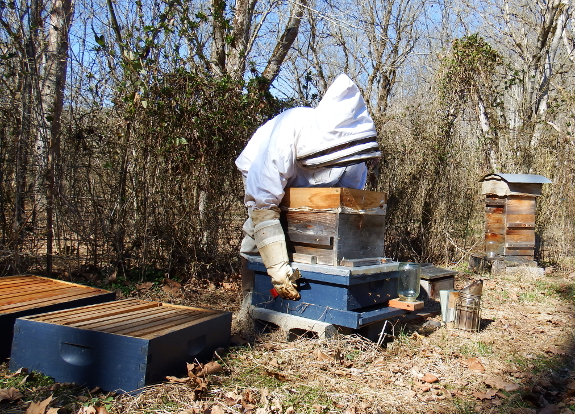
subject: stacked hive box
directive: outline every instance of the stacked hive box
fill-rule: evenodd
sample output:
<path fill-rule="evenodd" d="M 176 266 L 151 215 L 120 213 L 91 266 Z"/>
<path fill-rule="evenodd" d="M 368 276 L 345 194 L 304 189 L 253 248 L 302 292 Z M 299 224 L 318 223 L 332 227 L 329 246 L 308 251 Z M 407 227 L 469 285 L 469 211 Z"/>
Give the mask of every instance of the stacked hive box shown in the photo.
<path fill-rule="evenodd" d="M 295 262 L 336 266 L 361 266 L 381 263 L 383 258 L 386 203 L 387 198 L 385 193 L 367 191 L 344 188 L 292 188 L 287 190 L 281 204 L 282 212 L 282 220 L 288 243 L 288 248 Z"/>
<path fill-rule="evenodd" d="M 384 237 L 386 204 L 387 196 L 383 193 L 343 188 L 288 188 L 281 204 L 282 213 L 281 218 L 293 267 L 301 271 L 302 277 L 298 282 L 301 299 L 297 301 L 286 300 L 279 297 L 274 298 L 270 291 L 272 284 L 260 257 L 248 257 L 249 267 L 256 272 L 252 302 L 254 306 L 325 322 L 344 327 L 355 329 L 387 318 L 404 314 L 404 310 L 388 307 L 388 302 L 397 296 L 398 263 L 384 258 Z"/>
<path fill-rule="evenodd" d="M 485 241 L 485 254 L 488 259 L 500 259 L 504 257 L 507 261 L 524 262 L 534 261 L 535 241 L 535 221 L 536 199 L 541 193 L 543 183 L 551 183 L 548 179 L 540 175 L 524 174 L 490 174 L 483 178 L 482 187 L 482 192 L 485 196 L 485 214 L 486 218 Z"/>
<path fill-rule="evenodd" d="M 214 349 L 228 345 L 231 326 L 231 313 L 146 301 L 130 299 L 42 314 L 18 319 L 16 323 L 10 365 L 10 370 L 24 367 L 42 372 L 60 382 L 73 382 L 92 387 L 97 386 L 105 390 L 131 391 L 150 383 L 163 380 L 166 375 L 175 375 L 185 370 L 186 363 L 210 358 Z"/>
<path fill-rule="evenodd" d="M 46 312 L 111 301 L 115 299 L 115 293 L 104 290 L 53 279 L 31 275 L 0 277 L 0 359 L 6 359 L 10 354 L 14 325 L 16 318 Z"/>

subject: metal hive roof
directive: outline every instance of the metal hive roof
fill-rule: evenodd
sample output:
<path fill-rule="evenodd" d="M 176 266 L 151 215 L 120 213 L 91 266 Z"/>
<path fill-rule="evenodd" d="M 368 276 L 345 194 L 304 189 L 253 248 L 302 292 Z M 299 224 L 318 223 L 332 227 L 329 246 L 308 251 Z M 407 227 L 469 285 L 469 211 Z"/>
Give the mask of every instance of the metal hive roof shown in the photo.
<path fill-rule="evenodd" d="M 548 183 L 552 183 L 552 181 L 545 177 L 541 175 L 531 174 L 515 174 L 497 173 L 493 173 L 485 176 L 482 181 L 484 181 L 490 177 L 496 176 L 500 178 L 509 183 L 541 183 L 539 184 Z"/>

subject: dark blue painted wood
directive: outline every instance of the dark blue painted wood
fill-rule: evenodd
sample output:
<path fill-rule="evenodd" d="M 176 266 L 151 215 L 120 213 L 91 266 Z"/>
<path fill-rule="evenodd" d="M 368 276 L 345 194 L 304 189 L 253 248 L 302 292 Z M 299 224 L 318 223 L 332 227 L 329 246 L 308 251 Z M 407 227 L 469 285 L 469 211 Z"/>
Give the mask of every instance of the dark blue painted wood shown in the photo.
<path fill-rule="evenodd" d="M 41 372 L 60 382 L 72 382 L 90 387 L 98 387 L 107 391 L 130 392 L 151 383 L 164 380 L 167 375 L 180 375 L 186 372 L 186 362 L 210 360 L 216 347 L 228 347 L 231 331 L 231 313 L 225 312 L 215 318 L 179 329 L 149 340 L 23 319 L 16 320 L 10 367 L 11 371 L 23 367 Z"/>
<path fill-rule="evenodd" d="M 301 300 L 296 301 L 288 300 L 278 297 L 274 298 L 269 291 L 272 287 L 270 276 L 256 271 L 255 275 L 254 292 L 252 296 L 252 305 L 277 311 L 350 328 L 357 329 L 364 325 L 377 321 L 405 314 L 405 311 L 394 308 L 390 308 L 385 304 L 376 304 L 367 308 L 363 307 L 355 310 L 346 309 L 344 305 L 350 302 L 350 289 L 345 286 L 332 285 L 304 280 L 300 287 Z"/>
<path fill-rule="evenodd" d="M 309 277 L 311 273 L 303 270 L 302 277 L 298 281 L 298 290 L 301 296 L 300 302 L 309 303 L 341 310 L 354 310 L 380 304 L 385 304 L 391 299 L 397 297 L 397 272 L 392 272 L 380 273 L 377 280 L 370 280 L 364 283 L 349 285 L 326 282 L 322 280 L 313 279 L 313 274 Z M 271 280 L 263 268 L 263 271 L 256 271 L 254 291 L 260 293 L 265 293 L 272 288 Z"/>
<path fill-rule="evenodd" d="M 397 278 L 399 273 L 395 270 L 389 270 L 378 272 L 373 272 L 373 269 L 379 269 L 383 266 L 368 266 L 353 268 L 337 267 L 321 265 L 317 265 L 318 269 L 334 268 L 332 273 L 309 270 L 310 268 L 314 268 L 315 265 L 301 264 L 293 262 L 291 267 L 299 269 L 303 277 L 309 280 L 347 286 L 372 282 L 376 282 L 388 278 Z M 266 269 L 258 255 L 253 258 L 248 258 L 248 268 L 257 272 L 266 273 Z"/>
<path fill-rule="evenodd" d="M 9 357 L 12 344 L 13 332 L 14 324 L 17 318 L 55 311 L 102 303 L 115 300 L 116 295 L 115 292 L 109 292 L 78 299 L 73 299 L 46 306 L 42 306 L 21 311 L 8 313 L 0 313 L 0 361 Z"/>

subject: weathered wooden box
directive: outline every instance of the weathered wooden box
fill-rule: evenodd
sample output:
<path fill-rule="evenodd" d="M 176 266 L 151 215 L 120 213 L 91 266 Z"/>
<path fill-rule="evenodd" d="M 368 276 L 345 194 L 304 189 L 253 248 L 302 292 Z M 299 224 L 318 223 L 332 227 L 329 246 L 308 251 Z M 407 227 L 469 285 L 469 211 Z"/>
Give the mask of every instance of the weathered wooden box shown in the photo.
<path fill-rule="evenodd" d="M 46 312 L 111 301 L 115 299 L 115 293 L 108 291 L 63 281 L 31 275 L 0 277 L 0 360 L 7 359 L 10 355 L 15 319 L 21 317 Z"/>
<path fill-rule="evenodd" d="M 383 319 L 404 314 L 404 310 L 388 307 L 389 300 L 397 297 L 398 262 L 360 267 L 349 267 L 292 263 L 293 268 L 298 268 L 302 275 L 298 282 L 298 287 L 301 297 L 298 301 L 287 300 L 280 297 L 274 297 L 270 291 L 273 286 L 260 257 L 254 256 L 248 258 L 248 267 L 256 272 L 252 300 L 254 306 L 330 323 L 355 329 L 367 324 Z"/>
<path fill-rule="evenodd" d="M 109 391 L 118 390 L 128 392 L 142 387 L 147 384 L 165 379 L 165 375 L 178 375 L 186 370 L 186 362 L 209 359 L 216 348 L 228 346 L 231 330 L 231 313 L 141 300 L 128 299 L 119 301 L 54 312 L 16 319 L 10 369 L 14 370 L 24 367 L 42 372 L 60 382 L 72 382 Z"/>
<path fill-rule="evenodd" d="M 281 204 L 283 225 L 288 245 L 288 251 L 295 262 L 336 266 L 360 266 L 378 264 L 384 256 L 385 215 L 387 198 L 385 193 L 343 188 L 288 188 Z"/>
<path fill-rule="evenodd" d="M 421 268 L 421 280 L 420 284 L 421 288 L 420 299 L 430 299 L 436 301 L 440 301 L 440 290 L 454 290 L 455 277 L 458 272 L 437 267 L 429 263 L 424 263 Z"/>
<path fill-rule="evenodd" d="M 485 254 L 488 260 L 493 259 L 498 259 L 504 256 L 511 261 L 533 261 L 536 246 L 535 227 L 536 197 L 541 196 L 542 184 L 552 182 L 543 176 L 530 174 L 503 174 L 499 173 L 486 175 L 482 181 L 482 192 L 485 196 L 485 215 L 486 219 L 485 238 Z"/>

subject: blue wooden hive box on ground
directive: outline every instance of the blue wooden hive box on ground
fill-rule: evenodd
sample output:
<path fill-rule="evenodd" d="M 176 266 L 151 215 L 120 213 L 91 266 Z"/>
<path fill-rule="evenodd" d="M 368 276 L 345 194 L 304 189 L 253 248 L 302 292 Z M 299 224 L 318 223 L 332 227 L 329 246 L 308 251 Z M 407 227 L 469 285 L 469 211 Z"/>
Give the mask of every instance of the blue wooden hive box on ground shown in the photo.
<path fill-rule="evenodd" d="M 271 292 L 273 286 L 260 256 L 247 256 L 248 268 L 255 272 L 254 287 L 252 297 L 252 305 L 258 307 L 329 323 L 347 328 L 358 329 L 365 325 L 405 314 L 405 310 L 389 307 L 388 301 L 397 297 L 398 262 L 394 262 L 375 265 L 355 267 L 334 266 L 298 263 L 291 263 L 292 267 L 300 270 L 302 276 L 298 282 L 301 298 L 297 301 L 287 300 L 280 297 L 274 297 Z"/>
<path fill-rule="evenodd" d="M 48 313 L 17 319 L 15 324 L 10 369 L 15 370 L 22 367 L 41 372 L 52 377 L 58 382 L 70 382 L 90 387 L 98 387 L 107 391 L 129 392 L 140 388 L 147 384 L 164 380 L 166 375 L 178 375 L 186 371 L 186 362 L 200 361 L 210 359 L 215 348 L 228 346 L 231 333 L 231 313 L 141 300 L 129 299 L 119 301 Z"/>
<path fill-rule="evenodd" d="M 115 300 L 115 293 L 108 291 L 54 279 L 31 275 L 14 276 L 0 277 L 0 361 L 9 357 L 12 341 L 14 324 L 17 318 L 35 314 L 106 302 Z"/>

